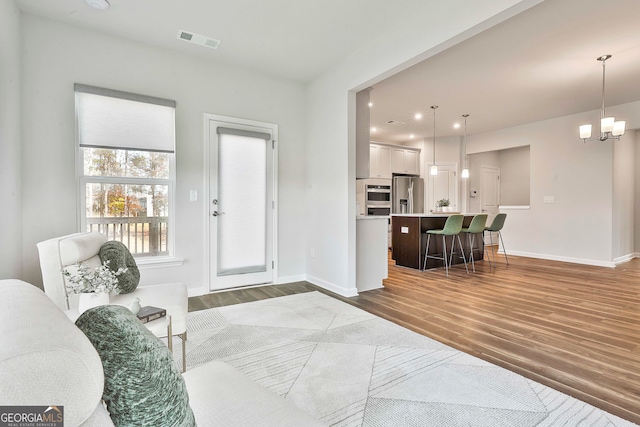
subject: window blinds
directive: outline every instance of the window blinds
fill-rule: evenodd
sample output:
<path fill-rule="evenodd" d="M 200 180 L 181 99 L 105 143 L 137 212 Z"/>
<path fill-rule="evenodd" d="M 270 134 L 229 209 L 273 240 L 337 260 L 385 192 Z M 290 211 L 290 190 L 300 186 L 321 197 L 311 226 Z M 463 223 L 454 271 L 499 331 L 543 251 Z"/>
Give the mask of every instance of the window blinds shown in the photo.
<path fill-rule="evenodd" d="M 173 153 L 175 149 L 175 101 L 78 84 L 74 84 L 79 146 L 84 147 L 121 149 L 129 149 Z"/>
<path fill-rule="evenodd" d="M 218 127 L 216 131 L 218 135 L 230 135 L 241 136 L 260 139 L 269 140 L 271 139 L 271 134 L 267 133 L 243 130 L 239 129 L 223 127 Z"/>

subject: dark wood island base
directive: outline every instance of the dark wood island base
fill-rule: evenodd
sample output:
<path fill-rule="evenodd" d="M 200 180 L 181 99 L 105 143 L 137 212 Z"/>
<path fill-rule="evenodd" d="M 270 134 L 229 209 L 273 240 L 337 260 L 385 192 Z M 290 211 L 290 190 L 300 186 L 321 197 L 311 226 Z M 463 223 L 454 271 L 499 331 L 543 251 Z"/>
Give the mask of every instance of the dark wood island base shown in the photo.
<path fill-rule="evenodd" d="M 392 228 L 392 257 L 397 265 L 417 269 L 422 269 L 425 257 L 425 247 L 427 239 L 426 230 L 442 229 L 447 219 L 450 214 L 443 213 L 441 214 L 400 214 L 391 216 Z M 442 256 L 442 236 L 432 236 L 429 251 L 430 255 Z M 482 236 L 477 235 L 474 244 L 474 261 L 483 260 L 483 245 Z M 427 269 L 444 266 L 442 261 L 428 258 Z M 469 244 L 465 233 L 461 233 L 460 238 L 465 251 L 465 256 L 469 255 Z M 475 214 L 464 214 L 463 227 L 468 227 Z M 462 263 L 463 259 L 459 253 L 454 253 L 452 264 Z M 451 249 L 451 237 L 447 237 L 446 242 L 448 254 Z"/>

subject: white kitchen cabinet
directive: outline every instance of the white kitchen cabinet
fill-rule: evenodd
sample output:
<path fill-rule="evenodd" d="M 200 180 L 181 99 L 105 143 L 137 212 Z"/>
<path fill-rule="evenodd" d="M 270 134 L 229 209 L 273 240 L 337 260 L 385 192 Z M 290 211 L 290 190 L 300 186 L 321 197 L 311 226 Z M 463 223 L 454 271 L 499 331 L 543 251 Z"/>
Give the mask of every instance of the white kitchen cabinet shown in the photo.
<path fill-rule="evenodd" d="M 414 149 L 400 148 L 393 148 L 392 161 L 392 173 L 419 175 L 420 171 L 419 164 L 419 151 Z"/>
<path fill-rule="evenodd" d="M 370 144 L 370 178 L 392 178 L 392 171 L 391 148 L 386 146 L 375 144 Z"/>

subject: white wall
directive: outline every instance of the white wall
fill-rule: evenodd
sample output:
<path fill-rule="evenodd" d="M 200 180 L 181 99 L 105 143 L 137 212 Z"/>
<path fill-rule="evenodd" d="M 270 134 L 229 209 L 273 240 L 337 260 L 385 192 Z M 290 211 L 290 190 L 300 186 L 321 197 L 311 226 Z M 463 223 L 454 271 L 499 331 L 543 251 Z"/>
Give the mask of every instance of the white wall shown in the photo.
<path fill-rule="evenodd" d="M 6 1 L 0 1 L 0 27 L 2 31 L 0 38 L 0 194 L 2 198 L 2 207 L 0 211 L 0 279 L 13 278 L 20 278 L 22 274 L 22 234 L 21 143 L 20 87 L 21 83 L 20 54 L 20 13 L 12 0 Z"/>
<path fill-rule="evenodd" d="M 23 230 L 25 281 L 41 283 L 36 247 L 37 241 L 77 231 L 76 175 L 74 165 L 75 139 L 73 83 L 81 83 L 176 100 L 177 164 L 176 256 L 185 259 L 183 267 L 162 268 L 143 271 L 143 283 L 183 281 L 191 288 L 202 289 L 205 264 L 202 253 L 206 237 L 204 233 L 206 196 L 203 192 L 203 113 L 211 113 L 279 124 L 279 275 L 298 280 L 304 277 L 304 229 L 307 223 L 302 202 L 304 198 L 304 88 L 300 84 L 268 77 L 241 69 L 213 64 L 178 53 L 55 22 L 27 14 L 22 21 L 23 53 L 23 75 L 24 225 Z M 189 202 L 189 190 L 199 190 L 199 202 Z"/>
<path fill-rule="evenodd" d="M 635 149 L 634 162 L 635 166 L 634 181 L 634 232 L 635 237 L 634 242 L 634 253 L 636 256 L 640 256 L 640 130 L 635 130 Z"/>
<path fill-rule="evenodd" d="M 498 151 L 500 170 L 500 204 L 510 206 L 529 205 L 530 199 L 530 148 L 527 146 Z"/>
<path fill-rule="evenodd" d="M 613 265 L 614 194 L 614 141 L 584 144 L 578 137 L 577 130 L 580 123 L 598 122 L 599 110 L 583 113 L 472 136 L 468 138 L 468 152 L 473 153 L 497 150 L 530 144 L 531 172 L 531 197 L 529 210 L 508 211 L 503 237 L 508 251 L 529 256 L 606 266 Z M 627 120 L 628 129 L 640 128 L 640 102 L 607 108 L 610 114 Z M 554 196 L 555 204 L 543 204 L 544 196 Z M 634 138 L 625 134 L 625 138 Z"/>
<path fill-rule="evenodd" d="M 516 13 L 539 2 L 535 0 L 510 0 L 469 2 L 462 0 L 453 0 L 446 2 L 424 2 L 411 19 L 380 31 L 380 35 L 358 51 L 345 59 L 311 83 L 307 92 L 306 186 L 307 217 L 310 222 L 307 232 L 307 279 L 344 295 L 355 295 L 355 259 L 355 92 L 431 56 Z M 503 12 L 516 4 L 516 8 Z"/>

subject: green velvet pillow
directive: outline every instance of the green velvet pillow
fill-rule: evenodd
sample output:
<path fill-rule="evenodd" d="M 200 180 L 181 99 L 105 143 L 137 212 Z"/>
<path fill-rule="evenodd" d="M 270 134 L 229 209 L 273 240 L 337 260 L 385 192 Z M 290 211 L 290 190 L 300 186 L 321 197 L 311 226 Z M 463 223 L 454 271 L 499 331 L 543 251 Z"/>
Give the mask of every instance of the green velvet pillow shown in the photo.
<path fill-rule="evenodd" d="M 166 345 L 150 332 L 126 307 L 115 305 L 106 305 L 89 309 L 77 319 L 76 324 L 87 336 L 99 354 L 102 361 L 105 379 L 103 397 L 112 420 L 116 426 L 144 426 L 187 427 L 196 426 L 193 413 L 189 405 L 189 400 L 184 381 Z"/>
<path fill-rule="evenodd" d="M 115 291 L 120 294 L 132 293 L 138 286 L 140 278 L 140 273 L 135 261 L 129 250 L 123 243 L 116 241 L 107 241 L 101 247 L 99 253 L 99 257 L 102 263 L 108 260 L 110 269 L 115 272 L 120 268 L 127 268 L 127 271 L 121 274 L 117 277 L 118 281 L 118 285 Z"/>

